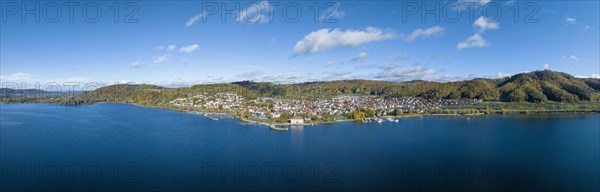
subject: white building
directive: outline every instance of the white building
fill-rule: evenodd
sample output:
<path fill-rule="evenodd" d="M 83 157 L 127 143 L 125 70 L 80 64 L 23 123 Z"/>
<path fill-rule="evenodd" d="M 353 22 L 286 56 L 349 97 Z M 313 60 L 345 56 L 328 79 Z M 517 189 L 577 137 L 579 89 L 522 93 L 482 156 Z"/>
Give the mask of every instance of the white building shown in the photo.
<path fill-rule="evenodd" d="M 279 113 L 272 113 L 271 116 L 273 118 L 280 118 L 281 114 Z"/>
<path fill-rule="evenodd" d="M 295 116 L 290 119 L 290 124 L 297 125 L 303 124 L 304 123 L 304 119 L 302 117 L 298 116 Z"/>

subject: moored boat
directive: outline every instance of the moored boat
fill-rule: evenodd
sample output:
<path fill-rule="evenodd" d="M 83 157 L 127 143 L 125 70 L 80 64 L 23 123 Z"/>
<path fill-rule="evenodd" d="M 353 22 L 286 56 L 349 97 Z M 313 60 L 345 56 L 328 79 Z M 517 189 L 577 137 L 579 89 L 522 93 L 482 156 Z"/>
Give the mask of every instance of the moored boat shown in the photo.
<path fill-rule="evenodd" d="M 269 127 L 270 129 L 280 131 L 288 131 L 289 129 L 289 127 L 278 127 L 275 125 L 270 124 Z"/>

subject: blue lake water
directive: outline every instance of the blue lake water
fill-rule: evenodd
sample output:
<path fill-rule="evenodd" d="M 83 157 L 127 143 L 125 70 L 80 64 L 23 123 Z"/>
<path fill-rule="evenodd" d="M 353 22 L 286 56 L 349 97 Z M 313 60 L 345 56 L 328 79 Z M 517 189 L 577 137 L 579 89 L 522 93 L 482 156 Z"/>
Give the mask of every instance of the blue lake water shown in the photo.
<path fill-rule="evenodd" d="M 404 118 L 400 122 L 368 123 L 347 122 L 294 128 L 289 131 L 273 131 L 264 126 L 243 123 L 236 119 L 226 118 L 216 121 L 199 116 L 176 111 L 121 104 L 101 104 L 70 107 L 50 104 L 0 104 L 0 191 L 247 191 L 513 191 L 598 191 L 600 183 L 600 114 L 497 115 L 465 117 L 435 116 Z"/>

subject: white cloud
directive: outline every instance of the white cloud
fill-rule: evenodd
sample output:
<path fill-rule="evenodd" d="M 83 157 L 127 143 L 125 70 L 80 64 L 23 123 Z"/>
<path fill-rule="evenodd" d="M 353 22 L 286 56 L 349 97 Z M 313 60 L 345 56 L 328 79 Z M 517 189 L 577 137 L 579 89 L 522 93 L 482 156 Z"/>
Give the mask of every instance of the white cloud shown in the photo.
<path fill-rule="evenodd" d="M 277 84 L 286 83 L 295 83 L 319 81 L 345 80 L 354 79 L 369 79 L 395 81 L 406 81 L 419 80 L 445 82 L 450 81 L 465 80 L 466 77 L 453 76 L 448 74 L 441 74 L 438 70 L 427 68 L 417 63 L 413 66 L 405 66 L 396 64 L 380 65 L 363 65 L 364 69 L 359 72 L 341 71 L 316 73 L 300 73 L 296 72 L 272 74 L 265 74 L 262 69 L 251 69 L 246 72 L 237 74 L 227 77 L 222 76 L 218 77 L 208 76 L 204 76 L 204 79 L 194 80 L 196 81 L 183 80 L 179 78 L 172 80 L 157 82 L 150 82 L 148 83 L 171 87 L 187 87 L 198 84 L 207 83 L 225 83 L 237 81 L 248 80 L 259 82 L 272 82 Z M 332 63 L 338 64 L 339 62 L 332 61 Z M 472 78 L 472 75 L 467 78 Z"/>
<path fill-rule="evenodd" d="M 471 36 L 464 41 L 457 44 L 457 49 L 462 49 L 475 47 L 477 48 L 489 46 L 486 40 L 480 35 L 487 30 L 498 29 L 499 29 L 499 22 L 490 22 L 486 20 L 483 16 L 480 16 L 473 24 L 473 26 L 477 28 L 478 30 L 475 34 Z"/>
<path fill-rule="evenodd" d="M 155 46 L 154 49 L 159 50 L 164 50 L 171 51 L 175 50 L 176 46 L 172 44 L 167 46 L 166 47 L 161 45 L 162 46 Z"/>
<path fill-rule="evenodd" d="M 327 66 L 335 65 L 336 63 L 336 61 L 332 60 L 331 60 L 327 62 L 326 65 Z"/>
<path fill-rule="evenodd" d="M 352 58 L 351 62 L 359 61 L 362 60 L 363 60 L 369 55 L 365 52 L 360 52 L 358 55 L 353 58 Z"/>
<path fill-rule="evenodd" d="M 205 11 L 192 17 L 186 22 L 185 27 L 189 27 L 191 26 L 200 19 L 204 18 L 205 16 L 206 18 L 207 12 Z"/>
<path fill-rule="evenodd" d="M 254 23 L 264 23 L 268 22 L 269 18 L 269 17 L 265 15 L 265 13 L 269 13 L 272 9 L 273 8 L 271 4 L 267 1 L 261 1 L 263 2 L 253 3 L 248 3 L 244 9 L 239 14 L 237 19 L 236 17 L 236 22 L 247 21 L 245 22 Z"/>
<path fill-rule="evenodd" d="M 483 33 L 485 31 L 489 29 L 498 29 L 499 27 L 499 22 L 491 22 L 487 20 L 482 16 L 481 16 L 472 24 L 479 29 L 479 33 Z"/>
<path fill-rule="evenodd" d="M 328 73 L 324 72 L 324 73 L 314 79 L 318 81 L 323 79 L 327 81 L 347 79 L 359 79 L 363 76 L 357 75 L 355 75 L 351 72 L 344 72 Z"/>
<path fill-rule="evenodd" d="M 543 68 L 546 70 L 550 69 L 550 65 L 547 63 L 543 65 Z"/>
<path fill-rule="evenodd" d="M 437 76 L 437 70 L 425 68 L 421 66 L 417 66 L 412 68 L 406 68 L 401 65 L 389 64 L 390 65 L 376 66 L 380 71 L 376 73 L 370 75 L 372 78 L 381 80 L 394 81 L 401 81 L 424 80 L 430 80 L 434 81 L 441 80 Z"/>
<path fill-rule="evenodd" d="M 226 79 L 222 77 L 214 77 L 210 76 L 203 80 L 185 80 L 181 78 L 175 78 L 170 80 L 166 80 L 155 82 L 147 82 L 150 84 L 158 85 L 158 86 L 174 88 L 189 87 L 196 85 L 203 84 L 225 83 L 233 82 L 234 81 L 230 79 Z"/>
<path fill-rule="evenodd" d="M 79 76 L 80 77 L 59 78 L 47 79 L 41 80 L 36 78 L 32 75 L 27 73 L 18 72 L 13 74 L 7 75 L 0 75 L 0 82 L 2 82 L 2 88 L 9 88 L 14 87 L 8 83 L 15 83 L 19 86 L 23 86 L 20 88 L 32 88 L 36 86 L 45 86 L 50 83 L 54 83 L 58 84 L 62 86 L 66 83 L 79 83 L 79 90 L 86 84 L 80 84 L 86 82 L 90 82 L 90 78 Z M 69 87 L 63 87 L 63 89 L 67 89 Z M 72 84 L 68 84 L 69 86 Z M 18 88 L 20 87 L 15 87 Z"/>
<path fill-rule="evenodd" d="M 130 64 L 129 66 L 133 68 L 140 68 L 142 66 L 143 62 L 138 60 L 135 61 L 131 63 Z"/>
<path fill-rule="evenodd" d="M 568 24 L 576 24 L 576 19 L 573 17 L 569 17 L 567 16 L 564 21 Z"/>
<path fill-rule="evenodd" d="M 414 41 L 416 38 L 421 37 L 428 37 L 442 34 L 445 29 L 439 26 L 435 26 L 425 29 L 417 29 L 413 31 L 410 35 L 405 38 L 408 41 Z"/>
<path fill-rule="evenodd" d="M 443 55 L 445 54 L 439 53 L 437 54 L 433 56 L 432 55 L 432 59 L 438 60 L 442 60 L 443 59 L 447 56 Z"/>
<path fill-rule="evenodd" d="M 17 73 L 16 73 L 8 75 L 0 75 L 0 81 L 7 82 L 29 82 L 35 80 L 33 77 L 33 75 L 25 73 L 19 72 Z"/>
<path fill-rule="evenodd" d="M 136 83 L 129 80 L 125 79 L 123 79 L 117 82 L 114 83 L 121 84 L 134 84 Z"/>
<path fill-rule="evenodd" d="M 495 77 L 497 78 L 501 78 L 513 76 L 511 74 L 507 73 L 497 73 Z"/>
<path fill-rule="evenodd" d="M 586 76 L 578 75 L 574 77 L 578 78 L 589 78 L 600 79 L 600 74 L 593 74 L 590 76 Z"/>
<path fill-rule="evenodd" d="M 301 40 L 297 42 L 294 48 L 295 55 L 315 53 L 340 47 L 355 47 L 367 43 L 392 39 L 398 36 L 392 32 L 387 32 L 377 28 L 372 27 L 368 27 L 364 30 L 360 30 L 348 29 L 344 31 L 338 28 L 332 30 L 330 29 L 321 29 L 310 33 Z"/>
<path fill-rule="evenodd" d="M 169 45 L 169 47 L 168 45 L 166 49 L 169 51 L 173 51 L 176 47 L 175 45 Z"/>
<path fill-rule="evenodd" d="M 488 46 L 487 42 L 483 38 L 482 36 L 478 34 L 474 34 L 464 41 L 457 44 L 457 49 L 462 49 L 476 47 L 483 47 Z"/>
<path fill-rule="evenodd" d="M 197 50 L 200 47 L 196 44 L 192 44 L 192 45 L 185 46 L 179 49 L 179 51 L 186 53 L 191 53 Z"/>
<path fill-rule="evenodd" d="M 573 63 L 579 60 L 580 59 L 576 56 L 574 55 L 571 55 L 567 56 L 562 56 L 561 59 L 569 61 L 571 63 Z"/>
<path fill-rule="evenodd" d="M 89 82 L 90 80 L 89 78 L 85 77 L 72 77 L 70 78 L 66 78 L 52 79 L 47 82 L 65 83 L 78 83 Z"/>
<path fill-rule="evenodd" d="M 588 30 L 594 27 L 587 24 L 583 22 L 577 21 L 576 18 L 570 16 L 566 16 L 568 17 L 565 17 L 564 22 L 565 23 L 568 25 L 579 27 L 583 28 L 584 30 Z"/>
<path fill-rule="evenodd" d="M 236 75 L 236 77 L 242 80 L 250 80 L 254 81 L 258 80 L 258 78 L 259 76 L 264 74 L 264 72 L 260 71 L 252 71 L 254 72 L 249 72 Z"/>
<path fill-rule="evenodd" d="M 156 57 L 153 61 L 154 64 L 159 65 L 160 65 L 168 61 L 172 58 L 170 54 L 163 54 L 162 56 Z"/>
<path fill-rule="evenodd" d="M 281 83 L 291 83 L 304 82 L 313 74 L 306 74 L 290 73 L 288 74 L 270 75 L 259 77 L 257 77 L 255 81 L 264 82 L 271 82 L 280 84 Z"/>

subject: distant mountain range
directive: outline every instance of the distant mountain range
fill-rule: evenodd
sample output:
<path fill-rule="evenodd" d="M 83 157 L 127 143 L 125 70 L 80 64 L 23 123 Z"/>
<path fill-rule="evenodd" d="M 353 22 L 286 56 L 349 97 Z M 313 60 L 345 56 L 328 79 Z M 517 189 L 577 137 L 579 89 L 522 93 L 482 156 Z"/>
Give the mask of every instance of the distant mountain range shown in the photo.
<path fill-rule="evenodd" d="M 234 92 L 247 98 L 266 97 L 272 97 L 296 99 L 305 99 L 328 98 L 343 95 L 394 97 L 420 97 L 432 99 L 482 99 L 488 101 L 523 102 L 539 102 L 554 101 L 561 102 L 600 101 L 600 79 L 574 77 L 565 73 L 546 70 L 519 74 L 499 79 L 492 79 L 480 78 L 469 80 L 446 83 L 422 81 L 398 82 L 367 80 L 347 80 L 324 82 L 312 82 L 292 84 L 275 84 L 267 82 L 253 82 L 247 81 L 228 83 L 195 85 L 191 87 L 181 88 L 166 88 L 148 84 L 132 85 L 121 84 L 103 87 L 83 94 L 78 99 L 97 101 L 123 101 L 143 104 L 154 105 L 177 98 L 201 92 L 213 93 L 218 92 Z"/>
<path fill-rule="evenodd" d="M 41 94 L 48 93 L 48 92 L 38 89 L 16 89 L 4 88 L 0 88 L 0 96 L 7 97 L 5 96 L 20 95 L 26 95 Z"/>
<path fill-rule="evenodd" d="M 83 92 L 81 91 L 55 91 L 57 90 L 47 91 L 39 89 L 20 89 L 4 88 L 0 88 L 0 98 L 5 97 L 9 97 L 30 96 L 37 96 L 42 97 L 47 96 L 51 96 L 55 97 L 61 95 L 72 94 L 78 94 Z"/>

